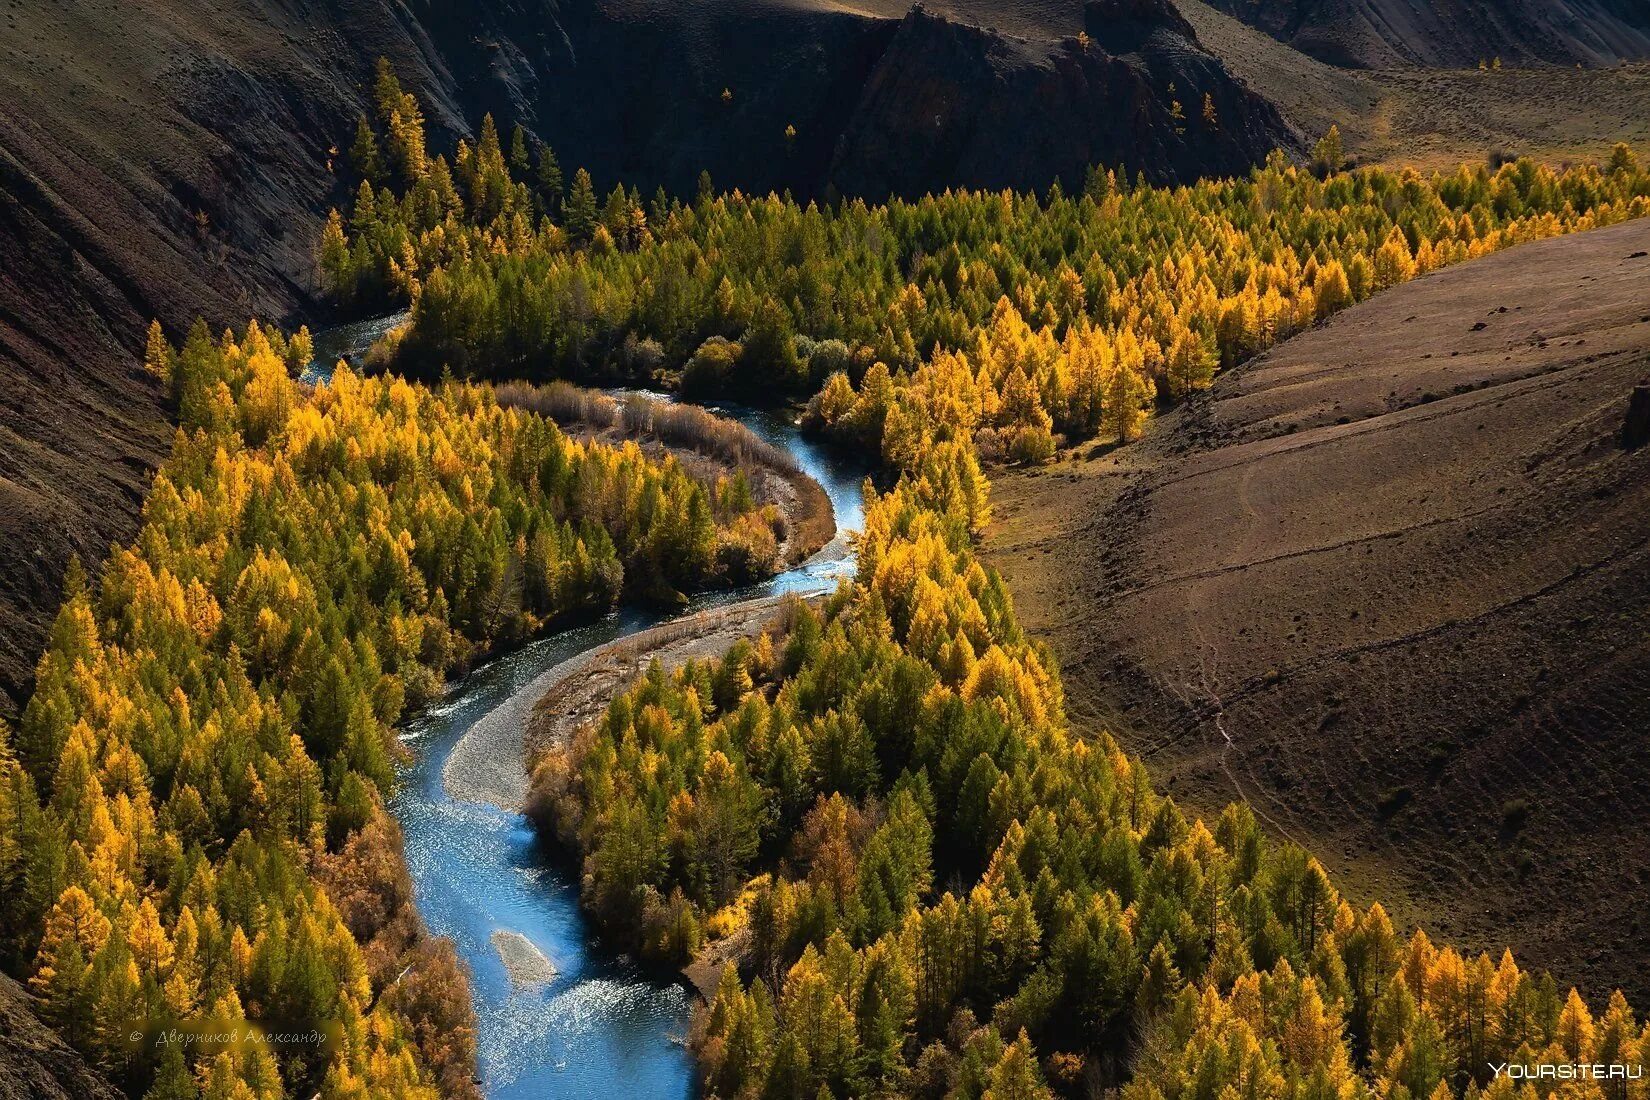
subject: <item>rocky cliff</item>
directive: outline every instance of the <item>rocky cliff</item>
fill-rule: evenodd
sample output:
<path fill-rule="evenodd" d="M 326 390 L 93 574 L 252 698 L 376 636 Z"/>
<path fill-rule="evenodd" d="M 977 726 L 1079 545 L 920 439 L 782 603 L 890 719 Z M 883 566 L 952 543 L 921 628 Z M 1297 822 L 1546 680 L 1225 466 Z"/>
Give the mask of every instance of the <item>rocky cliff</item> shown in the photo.
<path fill-rule="evenodd" d="M 1093 0 L 1071 34 L 1041 41 L 958 24 L 918 9 L 905 16 L 866 83 L 857 108 L 837 144 L 828 181 L 845 193 L 872 196 L 915 193 L 951 182 L 987 187 L 1042 188 L 1054 177 L 1077 187 L 1092 164 L 1125 165 L 1159 182 L 1244 172 L 1274 148 L 1297 149 L 1300 139 L 1273 106 L 1249 91 L 1197 44 L 1195 33 L 1169 4 L 1160 0 Z"/>
<path fill-rule="evenodd" d="M 114 1087 L 88 1067 L 82 1058 L 33 1015 L 28 996 L 16 982 L 0 974 L 0 1096 L 30 1100 L 117 1100 L 121 1095 Z"/>

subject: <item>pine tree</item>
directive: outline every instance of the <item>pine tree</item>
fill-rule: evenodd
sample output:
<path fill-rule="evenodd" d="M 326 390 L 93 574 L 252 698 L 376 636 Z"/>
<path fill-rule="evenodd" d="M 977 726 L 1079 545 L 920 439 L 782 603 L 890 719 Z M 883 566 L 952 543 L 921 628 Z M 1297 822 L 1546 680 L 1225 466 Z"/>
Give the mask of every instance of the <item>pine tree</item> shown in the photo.
<path fill-rule="evenodd" d="M 375 64 L 374 102 L 376 106 L 380 122 L 387 125 L 391 115 L 402 109 L 405 97 L 400 83 L 388 59 L 380 56 Z"/>
<path fill-rule="evenodd" d="M 172 377 L 173 361 L 173 353 L 158 319 L 151 322 L 147 337 L 144 366 L 151 375 L 169 383 Z"/>
<path fill-rule="evenodd" d="M 529 148 L 526 131 L 518 122 L 513 129 L 508 164 L 512 177 L 517 181 L 527 181 L 532 165 L 529 154 Z"/>
<path fill-rule="evenodd" d="M 1337 125 L 1332 124 L 1324 135 L 1313 147 L 1313 166 L 1320 176 L 1327 176 L 1340 171 L 1346 162 L 1340 133 Z"/>
<path fill-rule="evenodd" d="M 1124 442 L 1135 439 L 1146 416 L 1146 409 L 1155 396 L 1155 386 L 1136 363 L 1118 365 L 1107 388 L 1101 429 Z"/>
<path fill-rule="evenodd" d="M 982 1100 L 1053 1100 L 1053 1094 L 1042 1081 L 1027 1033 L 1023 1028 L 1014 1042 L 1006 1047 L 1001 1057 L 991 1069 L 988 1086 L 982 1094 Z"/>
<path fill-rule="evenodd" d="M 795 339 L 788 314 L 772 298 L 766 298 L 759 306 L 742 341 L 744 350 L 740 358 L 740 369 L 747 386 L 773 389 L 781 392 L 793 386 L 805 370 L 796 353 Z"/>
<path fill-rule="evenodd" d="M 1608 174 L 1613 175 L 1636 176 L 1639 170 L 1639 165 L 1637 155 L 1630 145 L 1624 142 L 1618 142 L 1612 148 L 1611 154 L 1605 169 Z"/>
<path fill-rule="evenodd" d="M 1413 278 L 1416 273 L 1416 267 L 1408 241 L 1402 230 L 1395 226 L 1375 255 L 1373 269 L 1375 289 L 1384 290 Z"/>
<path fill-rule="evenodd" d="M 376 188 L 384 183 L 383 163 L 376 136 L 365 114 L 358 117 L 354 138 L 349 153 L 351 170 L 360 178 Z"/>
<path fill-rule="evenodd" d="M 561 169 L 553 151 L 548 144 L 540 142 L 537 146 L 537 194 L 542 212 L 552 217 L 560 216 L 564 195 L 564 183 Z"/>
<path fill-rule="evenodd" d="M 144 1100 L 196 1100 L 200 1095 L 199 1087 L 186 1062 L 182 1043 L 167 1043 L 162 1048 L 154 1082 L 144 1096 Z"/>
<path fill-rule="evenodd" d="M 590 242 L 598 225 L 598 206 L 591 178 L 585 169 L 581 168 L 575 174 L 573 186 L 567 197 L 565 205 L 565 224 L 570 238 L 575 242 L 582 245 Z"/>

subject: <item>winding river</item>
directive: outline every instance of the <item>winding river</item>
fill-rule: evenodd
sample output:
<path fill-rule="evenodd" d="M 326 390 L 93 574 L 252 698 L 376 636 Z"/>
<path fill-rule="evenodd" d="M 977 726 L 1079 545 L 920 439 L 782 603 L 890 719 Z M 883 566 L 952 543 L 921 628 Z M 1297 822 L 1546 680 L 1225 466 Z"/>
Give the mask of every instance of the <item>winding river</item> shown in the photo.
<path fill-rule="evenodd" d="M 406 854 L 420 912 L 433 933 L 450 937 L 471 972 L 483 1089 L 491 1100 L 602 1096 L 672 1099 L 695 1094 L 692 1060 L 683 1044 L 691 1006 L 689 989 L 606 949 L 595 938 L 578 905 L 578 871 L 563 855 L 544 849 L 526 818 L 489 805 L 454 799 L 443 784 L 443 769 L 449 753 L 475 722 L 528 686 L 541 672 L 590 648 L 655 625 L 667 616 L 624 608 L 602 620 L 541 639 L 480 668 L 402 732 L 414 755 L 391 806 L 405 832 Z M 697 596 L 683 614 L 769 594 L 828 592 L 854 565 L 844 534 L 861 527 L 863 466 L 804 439 L 794 424 L 775 412 L 726 405 L 712 407 L 793 453 L 803 469 L 823 486 L 835 510 L 839 537 L 807 563 L 754 587 Z M 496 932 L 524 937 L 553 964 L 557 976 L 541 986 L 513 984 L 492 941 Z M 349 357 L 395 322 L 388 318 L 318 335 L 318 364 Z M 312 380 L 325 379 L 325 368 L 308 372 Z"/>

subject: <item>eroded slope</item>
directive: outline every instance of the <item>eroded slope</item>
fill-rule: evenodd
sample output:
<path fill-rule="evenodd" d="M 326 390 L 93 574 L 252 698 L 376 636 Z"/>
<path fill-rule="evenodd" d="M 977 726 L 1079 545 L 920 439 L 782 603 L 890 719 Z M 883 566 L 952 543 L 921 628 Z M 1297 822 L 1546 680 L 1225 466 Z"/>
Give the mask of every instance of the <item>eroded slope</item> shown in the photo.
<path fill-rule="evenodd" d="M 1618 436 L 1633 386 L 1650 375 L 1650 220 L 1526 246 L 1434 274 L 1381 295 L 1220 379 L 1208 398 L 1154 424 L 1142 445 L 998 480 L 999 523 L 988 549 L 1013 586 L 1026 622 L 1055 643 L 1078 720 L 1110 724 L 1150 757 L 1177 796 L 1208 810 L 1237 795 L 1314 851 L 1364 899 L 1393 903 L 1397 915 L 1476 948 L 1512 944 L 1527 962 L 1554 967 L 1561 979 L 1645 996 L 1646 918 L 1634 902 L 1650 883 L 1650 759 L 1644 744 L 1650 705 L 1650 450 L 1625 451 Z"/>
<path fill-rule="evenodd" d="M 1436 0 L 1422 5 L 1403 0 L 1212 0 L 1214 5 L 1306 53 L 1332 63 L 1362 67 L 1421 65 L 1459 67 L 1498 57 L 1514 62 L 1602 65 L 1650 54 L 1650 12 L 1636 0 Z"/>

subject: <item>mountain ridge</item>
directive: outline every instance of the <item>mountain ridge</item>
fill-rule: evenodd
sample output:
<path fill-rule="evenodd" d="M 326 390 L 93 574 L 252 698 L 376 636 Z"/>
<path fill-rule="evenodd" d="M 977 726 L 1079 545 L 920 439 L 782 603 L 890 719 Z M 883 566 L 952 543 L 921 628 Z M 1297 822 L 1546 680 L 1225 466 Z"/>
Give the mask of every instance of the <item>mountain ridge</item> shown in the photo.
<path fill-rule="evenodd" d="M 1438 0 L 1422 6 L 1399 0 L 1207 0 L 1213 6 L 1320 60 L 1359 69 L 1404 66 L 1469 67 L 1498 58 L 1509 63 L 1601 66 L 1650 56 L 1650 9 L 1631 0 Z"/>

